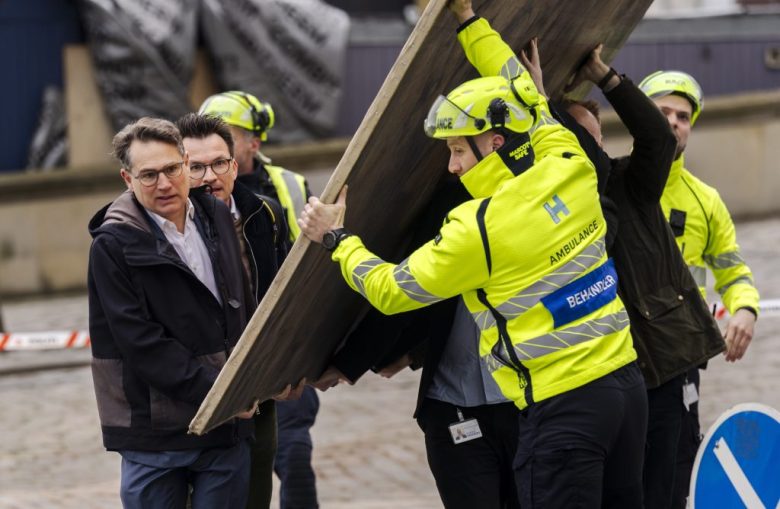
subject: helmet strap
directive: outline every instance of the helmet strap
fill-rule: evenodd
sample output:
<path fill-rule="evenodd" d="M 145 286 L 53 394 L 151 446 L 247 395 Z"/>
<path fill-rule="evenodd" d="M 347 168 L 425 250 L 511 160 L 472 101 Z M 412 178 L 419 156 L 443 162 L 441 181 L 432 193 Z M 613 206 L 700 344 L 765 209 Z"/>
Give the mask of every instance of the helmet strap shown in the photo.
<path fill-rule="evenodd" d="M 466 136 L 466 140 L 475 156 L 478 163 L 484 158 L 476 143 L 473 136 Z"/>

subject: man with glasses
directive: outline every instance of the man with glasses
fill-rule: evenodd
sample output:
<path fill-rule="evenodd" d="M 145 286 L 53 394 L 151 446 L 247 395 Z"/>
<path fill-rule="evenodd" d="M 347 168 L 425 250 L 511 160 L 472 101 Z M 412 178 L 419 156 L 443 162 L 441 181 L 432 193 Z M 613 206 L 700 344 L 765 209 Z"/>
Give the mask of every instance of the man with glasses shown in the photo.
<path fill-rule="evenodd" d="M 187 153 L 190 158 L 190 186 L 207 186 L 211 194 L 229 207 L 241 249 L 241 258 L 244 269 L 249 279 L 253 302 L 259 304 L 285 257 L 289 247 L 289 238 L 282 208 L 275 200 L 255 193 L 236 180 L 238 165 L 234 156 L 234 140 L 226 123 L 219 117 L 192 113 L 180 118 L 177 123 Z M 262 403 L 255 418 L 255 441 L 251 447 L 250 507 L 268 507 L 271 501 L 274 460 L 277 445 L 276 408 L 273 399 Z"/>
<path fill-rule="evenodd" d="M 227 124 L 233 137 L 235 157 L 237 163 L 238 181 L 253 191 L 277 200 L 285 210 L 288 223 L 291 241 L 295 240 L 300 232 L 296 221 L 307 200 L 311 195 L 308 184 L 303 176 L 278 166 L 272 165 L 271 160 L 261 152 L 263 142 L 267 141 L 269 131 L 273 128 L 276 118 L 272 107 L 269 103 L 261 101 L 253 95 L 242 91 L 227 91 L 208 97 L 202 104 L 198 113 L 205 115 L 214 115 L 223 119 Z"/>
<path fill-rule="evenodd" d="M 93 237 L 88 268 L 89 309 L 93 379 L 105 447 L 122 455 L 120 496 L 125 508 L 186 507 L 190 485 L 192 507 L 245 507 L 249 474 L 249 444 L 255 407 L 239 414 L 233 419 L 202 436 L 187 434 L 189 425 L 248 321 L 252 305 L 228 208 L 210 195 L 190 191 L 190 166 L 179 132 L 171 122 L 144 117 L 121 130 L 113 139 L 113 154 L 121 162 L 121 176 L 129 189 L 95 215 L 88 226 Z"/>
<path fill-rule="evenodd" d="M 294 242 L 300 232 L 297 219 L 311 193 L 304 177 L 287 169 L 271 164 L 271 160 L 261 153 L 262 143 L 266 141 L 276 119 L 271 105 L 246 92 L 233 90 L 213 95 L 203 101 L 198 114 L 218 116 L 227 124 L 233 139 L 234 158 L 237 164 L 237 181 L 252 191 L 279 202 L 284 211 L 290 242 Z M 278 429 L 278 448 L 274 468 L 281 481 L 281 500 L 283 509 L 289 506 L 310 508 L 317 507 L 315 476 L 311 465 L 312 443 L 310 429 L 314 424 L 319 408 L 319 399 L 313 388 L 306 386 L 298 401 L 283 401 L 276 405 Z M 253 487 L 250 493 L 250 502 L 256 501 L 253 481 Z M 253 470 L 256 462 L 253 454 Z"/>

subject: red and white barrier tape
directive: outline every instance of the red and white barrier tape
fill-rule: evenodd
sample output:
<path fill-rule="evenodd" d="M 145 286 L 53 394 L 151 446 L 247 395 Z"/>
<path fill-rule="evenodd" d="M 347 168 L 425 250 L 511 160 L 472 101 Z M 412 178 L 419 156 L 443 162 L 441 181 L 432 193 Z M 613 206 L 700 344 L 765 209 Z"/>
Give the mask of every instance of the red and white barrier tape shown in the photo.
<path fill-rule="evenodd" d="M 759 301 L 759 317 L 770 316 L 780 316 L 780 299 L 768 299 Z M 728 311 L 721 301 L 715 304 L 714 313 L 714 317 L 718 320 L 726 319 L 729 315 Z"/>
<path fill-rule="evenodd" d="M 88 331 L 45 331 L 41 332 L 13 333 L 0 333 L 0 351 L 40 350 L 57 349 L 82 348 L 89 346 L 90 340 Z"/>
<path fill-rule="evenodd" d="M 0 352 L 7 351 L 40 350 L 82 348 L 90 346 L 90 339 L 88 331 L 52 331 L 17 333 L 0 333 Z M 760 300 L 760 316 L 780 316 L 780 299 Z M 730 315 L 722 303 L 718 301 L 715 305 L 714 317 L 718 320 L 724 320 Z"/>

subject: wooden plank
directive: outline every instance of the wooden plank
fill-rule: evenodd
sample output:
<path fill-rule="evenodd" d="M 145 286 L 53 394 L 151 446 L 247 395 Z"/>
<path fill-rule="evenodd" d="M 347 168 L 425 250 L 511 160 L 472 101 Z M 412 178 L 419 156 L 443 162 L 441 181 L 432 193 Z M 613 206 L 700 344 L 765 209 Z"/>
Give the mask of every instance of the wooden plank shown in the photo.
<path fill-rule="evenodd" d="M 456 21 L 445 8 L 446 0 L 431 0 L 413 31 L 320 198 L 331 203 L 345 182 L 350 186 L 346 226 L 361 237 L 369 248 L 385 259 L 396 261 L 414 220 L 446 170 L 448 155 L 445 143 L 427 138 L 422 131 L 423 121 L 434 98 L 477 74 L 466 60 L 455 36 Z M 251 404 L 255 398 L 263 400 L 305 377 L 312 381 L 318 377 L 347 331 L 365 312 L 368 304 L 344 283 L 338 267 L 321 247 L 299 238 L 232 355 L 190 426 L 191 432 L 202 434 Z M 597 42 L 605 42 L 604 58 L 611 58 L 642 17 L 652 0 L 553 0 L 543 1 L 494 0 L 473 2 L 478 13 L 487 18 L 515 49 L 523 48 L 532 36 L 539 36 L 547 91 L 557 97 L 570 74 Z"/>

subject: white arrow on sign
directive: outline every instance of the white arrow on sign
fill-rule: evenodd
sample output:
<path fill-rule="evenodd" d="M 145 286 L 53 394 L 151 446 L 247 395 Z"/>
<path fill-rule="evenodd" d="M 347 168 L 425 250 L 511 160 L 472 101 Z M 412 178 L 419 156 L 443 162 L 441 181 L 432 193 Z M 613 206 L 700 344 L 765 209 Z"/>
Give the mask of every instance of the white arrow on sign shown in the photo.
<path fill-rule="evenodd" d="M 742 501 L 748 509 L 766 509 L 766 508 L 740 466 L 723 436 L 717 440 L 713 449 L 714 454 L 718 460 L 730 481 L 735 488 Z"/>

